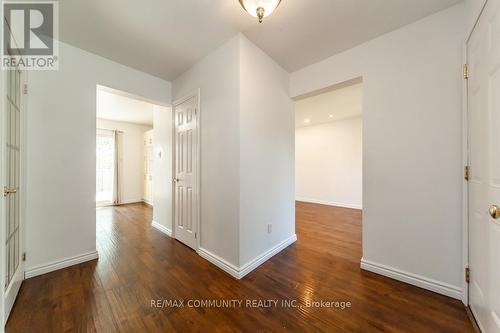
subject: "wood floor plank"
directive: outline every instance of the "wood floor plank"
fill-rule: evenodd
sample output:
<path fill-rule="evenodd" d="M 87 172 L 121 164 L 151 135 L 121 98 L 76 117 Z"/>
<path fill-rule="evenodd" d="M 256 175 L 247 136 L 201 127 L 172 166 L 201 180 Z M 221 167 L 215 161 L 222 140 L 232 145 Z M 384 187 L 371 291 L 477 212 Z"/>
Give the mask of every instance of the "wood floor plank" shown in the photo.
<path fill-rule="evenodd" d="M 97 245 L 100 259 L 25 280 L 6 327 L 7 333 L 28 332 L 282 332 L 474 332 L 463 305 L 459 301 L 360 269 L 361 250 L 361 212 L 356 210 L 296 202 L 296 228 L 298 241 L 281 252 L 239 281 L 234 279 L 196 254 L 192 250 L 151 227 L 152 211 L 148 205 L 138 204 L 97 209 Z M 299 307 L 242 307 L 230 308 L 196 307 L 151 307 L 151 300 L 261 300 L 296 301 Z M 334 300 L 352 302 L 352 307 L 343 310 L 331 307 L 313 308 L 303 306 L 311 300 Z"/>

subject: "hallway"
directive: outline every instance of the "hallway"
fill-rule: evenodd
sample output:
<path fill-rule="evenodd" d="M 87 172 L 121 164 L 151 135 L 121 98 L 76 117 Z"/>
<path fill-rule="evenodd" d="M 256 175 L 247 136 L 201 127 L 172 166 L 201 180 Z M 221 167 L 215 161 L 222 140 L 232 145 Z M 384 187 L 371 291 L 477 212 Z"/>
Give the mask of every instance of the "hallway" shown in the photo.
<path fill-rule="evenodd" d="M 288 332 L 473 332 L 462 302 L 361 270 L 358 265 L 361 257 L 361 211 L 297 202 L 296 207 L 296 221 L 298 241 L 275 256 L 240 281 L 236 280 L 199 256 L 186 246 L 168 237 L 151 227 L 152 211 L 145 203 L 97 209 L 97 243 L 100 259 L 26 280 L 23 285 L 6 327 L 6 332 L 119 332 L 224 331 L 247 332 L 251 331 Z M 247 308 L 244 303 L 240 308 L 189 307 L 187 302 L 194 299 L 211 300 L 278 300 L 278 306 Z M 282 300 L 297 300 L 297 305 L 304 305 L 311 301 L 336 301 L 350 302 L 352 306 L 344 309 L 332 307 L 305 307 L 285 308 L 280 305 Z M 185 300 L 182 307 L 151 307 L 151 300 Z"/>

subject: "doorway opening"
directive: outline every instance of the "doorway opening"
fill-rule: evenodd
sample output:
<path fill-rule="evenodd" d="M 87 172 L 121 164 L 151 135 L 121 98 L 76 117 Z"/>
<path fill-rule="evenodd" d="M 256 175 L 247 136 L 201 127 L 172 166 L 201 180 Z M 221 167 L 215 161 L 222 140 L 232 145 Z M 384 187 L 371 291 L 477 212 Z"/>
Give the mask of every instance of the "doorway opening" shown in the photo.
<path fill-rule="evenodd" d="M 150 210 L 152 227 L 196 250 L 199 246 L 199 206 L 200 200 L 199 196 L 200 120 L 199 90 L 174 102 L 172 106 L 162 106 L 135 96 L 108 87 L 98 86 L 96 100 L 96 191 L 95 196 L 97 211 L 97 239 L 111 231 L 113 206 L 128 205 L 147 205 Z"/>
<path fill-rule="evenodd" d="M 153 166 L 154 162 L 153 149 L 153 120 L 155 105 L 118 91 L 98 87 L 96 101 L 96 206 L 118 205 L 145 202 L 153 207 Z"/>
<path fill-rule="evenodd" d="M 306 211 L 322 217 L 325 230 L 331 230 L 336 233 L 341 230 L 346 241 L 359 243 L 359 251 L 352 255 L 354 260 L 360 261 L 362 254 L 362 225 L 363 159 L 362 126 L 363 120 L 363 84 L 361 78 L 312 93 L 295 101 L 295 196 L 299 213 Z"/>
<path fill-rule="evenodd" d="M 107 246 L 106 241 L 112 237 L 106 237 L 112 230 L 113 221 L 112 216 L 116 206 L 130 205 L 132 211 L 136 205 L 144 206 L 140 208 L 150 217 L 152 226 L 171 236 L 172 176 L 172 116 L 171 107 L 163 106 L 135 95 L 102 86 L 96 86 L 96 184 L 95 199 L 97 211 L 96 216 L 96 236 L 98 246 Z"/>

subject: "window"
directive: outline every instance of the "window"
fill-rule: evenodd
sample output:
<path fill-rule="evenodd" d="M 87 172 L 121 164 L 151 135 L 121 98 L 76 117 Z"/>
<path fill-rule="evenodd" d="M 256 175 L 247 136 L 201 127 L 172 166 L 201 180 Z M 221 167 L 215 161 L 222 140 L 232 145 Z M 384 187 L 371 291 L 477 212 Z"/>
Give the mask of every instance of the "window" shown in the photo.
<path fill-rule="evenodd" d="M 113 135 L 113 132 L 109 130 L 105 130 L 97 129 L 96 146 L 96 204 L 108 204 L 112 202 L 113 198 L 114 160 L 115 153 L 114 151 L 115 147 Z"/>

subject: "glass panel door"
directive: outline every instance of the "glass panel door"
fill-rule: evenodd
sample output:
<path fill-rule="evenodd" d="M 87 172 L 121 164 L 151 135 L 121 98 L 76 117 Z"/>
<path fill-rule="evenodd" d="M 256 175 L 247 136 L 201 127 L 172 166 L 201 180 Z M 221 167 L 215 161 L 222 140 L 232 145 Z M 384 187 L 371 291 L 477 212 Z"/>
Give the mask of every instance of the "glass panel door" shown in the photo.
<path fill-rule="evenodd" d="M 4 182 L 4 193 L 6 221 L 6 231 L 5 252 L 6 256 L 5 283 L 5 289 L 9 287 L 19 266 L 20 260 L 20 233 L 19 220 L 20 205 L 19 194 L 20 172 L 20 129 L 21 107 L 20 103 L 21 87 L 21 72 L 18 70 L 9 70 L 7 73 L 7 79 L 5 127 L 6 138 L 5 139 L 5 154 L 6 178 Z"/>

